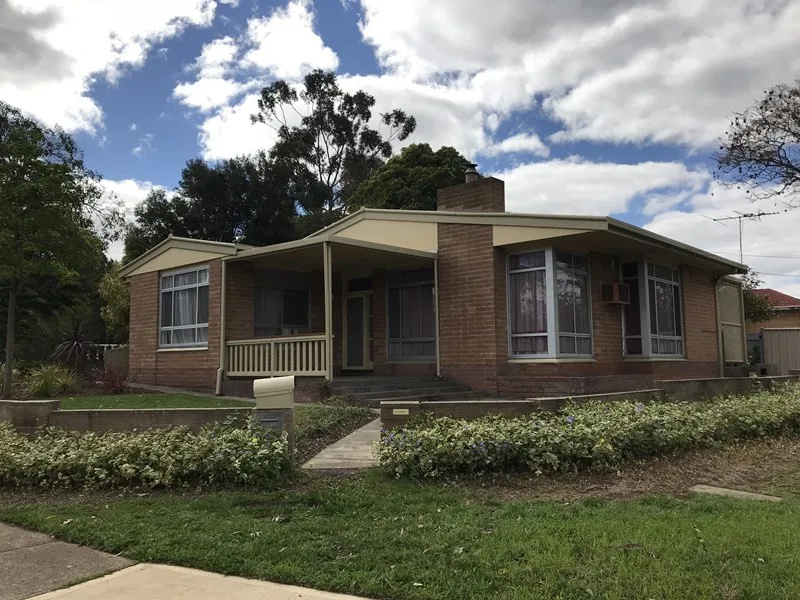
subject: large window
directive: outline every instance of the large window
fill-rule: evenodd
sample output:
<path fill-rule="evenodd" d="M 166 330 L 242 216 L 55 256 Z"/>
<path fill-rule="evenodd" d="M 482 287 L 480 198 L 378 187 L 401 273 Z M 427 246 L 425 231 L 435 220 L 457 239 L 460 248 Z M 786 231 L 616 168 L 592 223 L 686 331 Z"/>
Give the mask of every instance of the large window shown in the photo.
<path fill-rule="evenodd" d="M 160 347 L 200 347 L 207 346 L 208 340 L 209 286 L 209 271 L 207 266 L 190 270 L 162 274 L 160 282 Z"/>
<path fill-rule="evenodd" d="M 631 292 L 630 303 L 624 307 L 623 316 L 624 338 L 624 350 L 626 355 L 637 356 L 684 356 L 684 348 L 682 319 L 680 274 L 677 269 L 648 263 L 631 262 L 622 265 L 622 280 L 629 285 Z"/>
<path fill-rule="evenodd" d="M 592 346 L 589 289 L 588 262 L 585 257 L 548 249 L 512 255 L 508 259 L 508 288 L 510 353 L 512 357 L 588 356 L 592 354 Z"/>
<path fill-rule="evenodd" d="M 388 358 L 393 359 L 436 358 L 435 321 L 434 271 L 430 268 L 413 270 L 388 272 L 387 328 Z"/>
<path fill-rule="evenodd" d="M 256 287 L 254 302 L 254 333 L 256 337 L 268 337 L 297 334 L 307 332 L 309 328 L 309 293 L 307 289 L 287 289 L 263 287 Z"/>

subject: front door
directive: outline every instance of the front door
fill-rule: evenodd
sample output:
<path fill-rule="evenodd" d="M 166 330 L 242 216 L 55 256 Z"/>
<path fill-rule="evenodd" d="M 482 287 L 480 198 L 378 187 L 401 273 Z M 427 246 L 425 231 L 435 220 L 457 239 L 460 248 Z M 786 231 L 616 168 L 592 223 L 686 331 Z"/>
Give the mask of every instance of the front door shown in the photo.
<path fill-rule="evenodd" d="M 350 370 L 363 370 L 372 368 L 370 347 L 371 343 L 371 292 L 358 292 L 345 295 L 345 300 L 343 320 L 344 345 L 343 352 L 343 369 Z"/>

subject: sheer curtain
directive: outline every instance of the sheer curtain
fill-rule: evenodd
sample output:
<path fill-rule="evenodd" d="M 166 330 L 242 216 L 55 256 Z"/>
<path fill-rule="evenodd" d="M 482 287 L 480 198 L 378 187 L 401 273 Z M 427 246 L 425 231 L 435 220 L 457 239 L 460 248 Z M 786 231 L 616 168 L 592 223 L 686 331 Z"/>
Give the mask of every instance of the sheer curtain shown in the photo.
<path fill-rule="evenodd" d="M 509 277 L 510 291 L 510 322 L 512 338 L 512 354 L 538 354 L 547 352 L 547 312 L 546 289 L 546 271 L 542 269 L 510 273 Z"/>

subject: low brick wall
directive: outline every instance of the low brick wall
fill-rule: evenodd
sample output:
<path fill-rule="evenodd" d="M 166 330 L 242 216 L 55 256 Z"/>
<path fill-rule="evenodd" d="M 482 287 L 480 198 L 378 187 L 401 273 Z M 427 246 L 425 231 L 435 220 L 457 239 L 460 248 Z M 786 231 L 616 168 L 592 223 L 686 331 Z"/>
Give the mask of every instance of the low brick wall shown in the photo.
<path fill-rule="evenodd" d="M 326 392 L 326 387 L 324 378 L 320 377 L 295 377 L 295 394 L 294 398 L 296 403 L 319 403 L 325 398 Z M 253 399 L 253 381 L 259 377 L 250 377 L 248 378 L 223 379 L 221 391 L 224 395 Z"/>
<path fill-rule="evenodd" d="M 641 390 L 637 391 L 579 396 L 571 396 L 517 400 L 478 400 L 456 401 L 381 401 L 381 420 L 384 428 L 389 429 L 401 426 L 410 419 L 424 412 L 435 417 L 447 417 L 470 420 L 489 415 L 501 415 L 511 417 L 525 416 L 541 410 L 556 411 L 569 401 L 581 403 L 592 400 L 611 401 L 627 400 L 644 402 L 662 400 L 664 393 L 660 390 Z"/>
<path fill-rule="evenodd" d="M 59 408 L 60 404 L 60 400 L 44 400 L 22 401 L 0 400 L 0 421 L 8 421 L 22 433 L 31 433 L 40 427 L 48 424 L 48 415 Z"/>
<path fill-rule="evenodd" d="M 711 397 L 747 394 L 753 392 L 756 380 L 762 389 L 770 389 L 776 384 L 794 381 L 800 381 L 800 376 L 795 375 L 781 376 L 761 377 L 755 380 L 750 377 L 737 377 L 702 379 L 670 380 L 655 381 L 654 386 L 664 390 L 667 398 L 673 401 L 693 401 Z"/>
<path fill-rule="evenodd" d="M 112 431 L 117 432 L 184 426 L 196 431 L 207 425 L 233 419 L 241 423 L 253 414 L 253 408 L 186 408 L 164 409 L 101 409 L 57 410 L 50 413 L 48 420 L 49 425 L 69 430 L 83 432 L 89 431 L 98 432 Z"/>

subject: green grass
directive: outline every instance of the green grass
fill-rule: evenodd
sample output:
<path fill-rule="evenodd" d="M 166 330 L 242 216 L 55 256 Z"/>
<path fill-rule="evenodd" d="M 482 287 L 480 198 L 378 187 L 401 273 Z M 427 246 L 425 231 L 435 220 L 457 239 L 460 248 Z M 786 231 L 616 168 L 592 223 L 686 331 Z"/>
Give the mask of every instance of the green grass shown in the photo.
<path fill-rule="evenodd" d="M 157 394 L 94 395 L 69 397 L 61 398 L 61 409 L 148 409 L 171 408 L 208 408 L 231 407 L 253 407 L 254 403 L 243 400 L 197 396 L 185 394 Z"/>
<path fill-rule="evenodd" d="M 263 493 L 218 493 L 200 497 L 159 495 L 148 498 L 86 497 L 73 503 L 44 498 L 26 505 L 0 506 L 0 519 L 139 560 L 169 563 L 377 598 L 459 600 L 468 598 L 537 599 L 744 599 L 748 598 L 795 599 L 800 596 L 800 502 L 756 503 L 712 497 L 675 498 L 651 496 L 631 501 L 588 500 L 573 504 L 531 500 L 499 501 L 479 489 L 389 480 L 373 472 L 357 478 L 312 479 L 298 482 L 293 488 Z"/>

